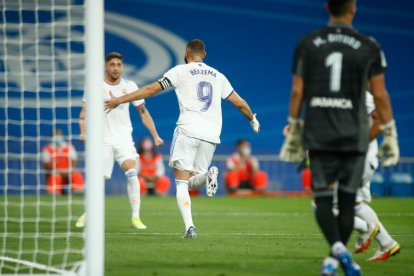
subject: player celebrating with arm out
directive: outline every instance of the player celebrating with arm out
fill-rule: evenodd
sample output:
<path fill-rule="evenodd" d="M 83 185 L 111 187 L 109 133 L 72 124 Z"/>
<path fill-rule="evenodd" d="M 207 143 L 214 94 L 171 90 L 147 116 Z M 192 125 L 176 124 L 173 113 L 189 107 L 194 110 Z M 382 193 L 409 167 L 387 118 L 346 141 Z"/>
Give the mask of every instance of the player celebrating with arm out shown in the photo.
<path fill-rule="evenodd" d="M 302 106 L 305 105 L 303 140 L 305 149 L 308 151 L 312 176 L 312 186 L 316 207 L 315 213 L 317 222 L 329 245 L 329 253 L 323 263 L 321 275 L 336 275 L 335 263 L 339 261 L 346 275 L 360 275 L 361 271 L 359 266 L 353 262 L 351 255 L 345 247 L 352 232 L 354 221 L 354 209 L 357 189 L 361 188 L 365 157 L 368 148 L 369 136 L 368 118 L 365 105 L 365 91 L 367 82 L 369 82 L 385 136 L 380 150 L 384 155 L 383 165 L 389 166 L 397 163 L 399 158 L 397 134 L 390 101 L 385 85 L 384 74 L 386 66 L 385 58 L 379 45 L 370 38 L 354 30 L 351 25 L 356 11 L 356 0 L 327 0 L 326 8 L 330 15 L 329 26 L 313 32 L 301 39 L 296 48 L 293 69 L 293 80 L 289 114 L 290 130 L 282 147 L 280 155 L 281 159 L 290 162 L 300 162 L 303 157 L 301 126 L 299 122 Z M 336 218 L 332 211 L 336 183 L 338 183 L 337 193 L 339 214 Z"/>
<path fill-rule="evenodd" d="M 138 229 L 144 229 L 148 228 L 140 221 L 140 188 L 136 168 L 136 162 L 138 157 L 132 137 L 132 126 L 129 111 L 129 102 L 118 106 L 114 111 L 104 116 L 104 175 L 105 179 L 110 179 L 112 172 L 115 159 L 124 171 L 127 179 L 127 185 L 128 194 L 132 211 L 132 226 Z M 132 92 L 138 89 L 137 85 L 133 82 L 122 78 L 123 67 L 123 55 L 113 52 L 105 56 L 105 67 L 104 90 L 102 95 L 102 99 L 108 99 L 111 95 L 122 96 Z M 152 136 L 156 146 L 161 146 L 164 142 L 159 136 L 152 118 L 145 106 L 145 100 L 137 100 L 132 102 L 136 108 L 144 125 L 148 129 Z M 86 126 L 84 120 L 86 116 L 85 102 L 80 113 L 80 122 L 81 140 L 85 139 Z M 85 213 L 77 220 L 76 227 L 84 227 L 85 223 Z"/>
<path fill-rule="evenodd" d="M 184 238 L 193 238 L 197 236 L 191 213 L 191 203 L 188 188 L 199 189 L 205 184 L 208 196 L 214 196 L 218 188 L 217 180 L 218 170 L 215 166 L 209 168 L 216 146 L 220 141 L 222 122 L 221 99 L 226 99 L 236 106 L 240 111 L 250 122 L 254 132 L 258 133 L 260 125 L 246 101 L 238 95 L 224 75 L 202 62 L 206 55 L 204 42 L 198 39 L 187 42 L 185 54 L 186 64 L 176 66 L 164 74 L 163 78 L 130 94 L 106 101 L 105 107 L 108 112 L 114 109 L 120 104 L 146 98 L 151 97 L 170 87 L 174 87 L 179 102 L 180 112 L 171 147 L 169 165 L 174 169 L 176 188 L 176 196 L 178 205 L 185 224 L 185 233 Z"/>

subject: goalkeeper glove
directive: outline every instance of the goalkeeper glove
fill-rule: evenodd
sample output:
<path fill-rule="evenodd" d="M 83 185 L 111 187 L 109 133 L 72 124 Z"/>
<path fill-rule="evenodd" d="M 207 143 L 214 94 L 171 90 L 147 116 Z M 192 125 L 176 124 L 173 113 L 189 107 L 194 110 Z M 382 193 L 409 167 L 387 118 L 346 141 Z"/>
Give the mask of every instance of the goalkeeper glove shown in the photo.
<path fill-rule="evenodd" d="M 303 147 L 302 142 L 302 128 L 299 120 L 290 117 L 288 118 L 289 126 L 289 131 L 286 136 L 285 140 L 282 146 L 279 156 L 282 161 L 291 162 L 297 163 L 302 161 L 305 156 Z"/>
<path fill-rule="evenodd" d="M 396 165 L 398 161 L 400 156 L 400 152 L 398 142 L 398 138 L 396 126 L 395 121 L 392 119 L 391 121 L 381 126 L 381 128 L 384 132 L 384 137 L 381 145 L 379 149 L 378 156 L 382 161 L 381 163 L 383 167 L 387 167 Z"/>
<path fill-rule="evenodd" d="M 250 122 L 252 128 L 255 133 L 259 133 L 260 129 L 260 124 L 258 120 L 256 118 L 256 114 L 253 114 L 253 118 Z"/>

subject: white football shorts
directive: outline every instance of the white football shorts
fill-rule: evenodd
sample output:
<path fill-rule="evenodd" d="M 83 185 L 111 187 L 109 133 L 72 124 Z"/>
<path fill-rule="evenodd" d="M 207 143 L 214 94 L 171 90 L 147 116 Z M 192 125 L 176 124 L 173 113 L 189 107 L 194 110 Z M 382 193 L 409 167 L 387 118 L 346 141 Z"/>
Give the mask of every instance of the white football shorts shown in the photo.
<path fill-rule="evenodd" d="M 133 142 L 131 138 L 128 140 L 120 141 L 109 143 L 104 144 L 104 175 L 105 179 L 110 179 L 111 177 L 114 165 L 115 159 L 120 166 L 127 160 L 132 160 L 137 161 L 138 155 Z"/>
<path fill-rule="evenodd" d="M 372 200 L 370 189 L 371 180 L 375 172 L 378 167 L 378 160 L 376 154 L 372 154 L 368 151 L 365 162 L 363 176 L 363 181 L 362 186 L 357 192 L 356 198 L 356 202 L 360 202 L 364 201 L 367 202 L 371 202 Z"/>
<path fill-rule="evenodd" d="M 197 174 L 207 172 L 212 160 L 214 152 L 216 148 L 216 144 L 195 138 L 187 136 L 180 131 L 180 128 L 177 127 L 174 132 L 173 141 L 171 145 L 170 154 L 169 167 L 175 168 Z"/>

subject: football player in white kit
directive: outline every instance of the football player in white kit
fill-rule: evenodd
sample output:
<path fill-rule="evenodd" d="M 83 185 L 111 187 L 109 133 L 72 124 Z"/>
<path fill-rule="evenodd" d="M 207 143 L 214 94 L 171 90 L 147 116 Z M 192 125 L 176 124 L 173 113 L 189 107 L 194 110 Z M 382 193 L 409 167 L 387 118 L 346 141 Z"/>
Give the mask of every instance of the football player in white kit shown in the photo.
<path fill-rule="evenodd" d="M 370 116 L 372 123 L 370 134 L 370 139 L 371 141 L 366 156 L 363 177 L 363 186 L 358 191 L 356 197 L 356 202 L 354 223 L 354 227 L 359 233 L 359 234 L 355 247 L 355 253 L 361 253 L 367 249 L 370 245 L 372 240 L 375 238 L 379 244 L 379 247 L 373 256 L 368 260 L 375 261 L 383 261 L 398 253 L 400 249 L 400 245 L 393 239 L 380 221 L 376 213 L 367 203 L 371 202 L 372 199 L 370 189 L 371 180 L 379 164 L 378 157 L 378 145 L 376 137 L 380 135 L 382 131 L 380 128 L 380 122 L 375 112 L 375 105 L 373 96 L 368 92 L 366 92 L 366 105 L 367 111 Z"/>
<path fill-rule="evenodd" d="M 174 170 L 177 193 L 176 192 L 177 201 L 185 226 L 184 238 L 196 238 L 196 232 L 191 213 L 191 203 L 188 188 L 198 189 L 206 184 L 207 196 L 214 196 L 218 188 L 217 180 L 218 170 L 215 166 L 209 168 L 216 146 L 220 141 L 220 136 L 222 125 L 221 99 L 226 99 L 236 106 L 240 111 L 250 122 L 254 132 L 258 133 L 260 125 L 246 101 L 239 96 L 222 73 L 202 62 L 206 55 L 204 42 L 198 39 L 187 42 L 185 54 L 186 64 L 176 66 L 171 69 L 159 80 L 130 94 L 106 101 L 105 107 L 108 112 L 114 109 L 120 104 L 150 97 L 170 87 L 174 87 L 179 103 L 180 113 L 171 146 L 169 164 Z"/>
<path fill-rule="evenodd" d="M 132 128 L 129 111 L 129 102 L 119 106 L 109 114 L 105 114 L 104 119 L 104 166 L 103 170 L 105 179 L 109 179 L 112 174 L 115 159 L 125 172 L 127 180 L 127 186 L 128 194 L 132 211 L 131 225 L 138 229 L 146 229 L 140 218 L 140 187 L 137 174 L 137 161 L 138 155 L 132 137 Z M 120 53 L 111 52 L 105 58 L 105 68 L 104 89 L 102 99 L 109 99 L 111 95 L 121 96 L 132 92 L 138 89 L 137 85 L 133 82 L 122 78 L 123 68 L 123 57 Z M 150 132 L 154 140 L 155 146 L 161 146 L 164 142 L 159 136 L 152 118 L 145 106 L 145 100 L 137 100 L 132 103 L 136 108 L 144 125 Z M 80 115 L 80 133 L 81 141 L 85 139 L 86 128 L 84 119 L 86 115 L 85 98 Z M 85 223 L 85 213 L 77 220 L 76 227 L 84 227 Z"/>

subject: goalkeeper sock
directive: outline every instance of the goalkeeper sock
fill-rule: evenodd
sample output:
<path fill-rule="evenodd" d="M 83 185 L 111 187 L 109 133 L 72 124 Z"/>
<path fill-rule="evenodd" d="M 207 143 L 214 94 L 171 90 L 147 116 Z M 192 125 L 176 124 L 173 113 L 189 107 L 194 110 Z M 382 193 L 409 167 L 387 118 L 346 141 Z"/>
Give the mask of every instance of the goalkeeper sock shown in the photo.
<path fill-rule="evenodd" d="M 132 218 L 139 218 L 140 216 L 140 185 L 138 180 L 137 173 L 135 169 L 131 169 L 124 173 L 126 174 L 127 180 L 127 186 L 128 194 L 132 211 Z"/>
<path fill-rule="evenodd" d="M 188 181 L 184 180 L 175 180 L 176 186 L 176 197 L 178 206 L 185 224 L 185 228 L 186 232 L 189 228 L 189 227 L 194 226 L 192 218 L 191 205 L 191 201 L 190 196 L 188 190 Z"/>
<path fill-rule="evenodd" d="M 356 194 L 354 193 L 349 193 L 338 189 L 338 205 L 339 213 L 337 218 L 339 231 L 341 240 L 344 245 L 346 245 L 351 235 L 353 229 L 354 223 L 354 218 L 355 214 L 354 210 Z"/>
<path fill-rule="evenodd" d="M 189 180 L 189 187 L 192 189 L 198 189 L 205 185 L 206 185 L 207 179 L 206 173 L 201 173 L 203 174 L 199 174 L 192 176 Z"/>
<path fill-rule="evenodd" d="M 324 196 L 322 197 L 316 197 L 315 200 L 316 209 L 315 214 L 317 222 L 325 237 L 328 242 L 331 246 L 340 240 L 337 220 L 334 215 L 332 211 L 333 203 L 333 196 Z"/>
<path fill-rule="evenodd" d="M 389 233 L 388 232 L 379 220 L 378 216 L 377 215 L 373 209 L 368 205 L 364 203 L 361 203 L 355 210 L 356 215 L 364 220 L 369 224 L 373 223 L 379 225 L 379 232 L 377 236 L 376 235 L 376 240 L 379 242 L 382 247 L 384 247 L 391 243 L 393 240 Z"/>
<path fill-rule="evenodd" d="M 355 216 L 354 219 L 354 229 L 358 231 L 359 232 L 366 233 L 368 230 L 368 223 L 364 220 L 360 218 L 357 216 Z"/>

